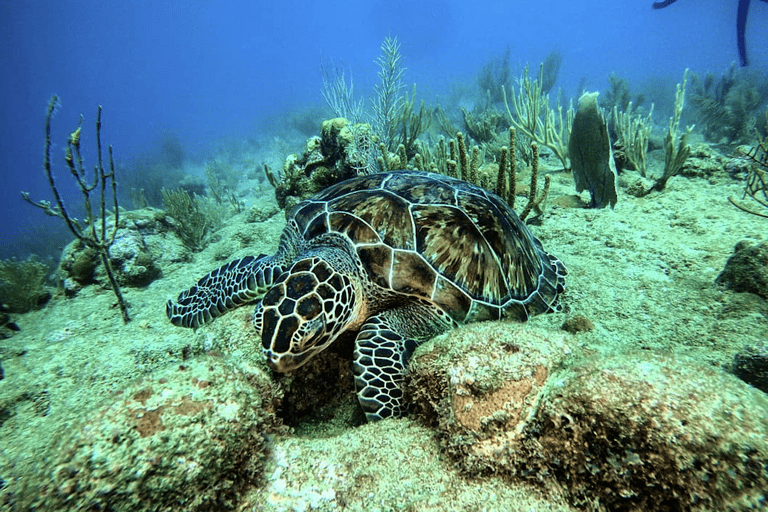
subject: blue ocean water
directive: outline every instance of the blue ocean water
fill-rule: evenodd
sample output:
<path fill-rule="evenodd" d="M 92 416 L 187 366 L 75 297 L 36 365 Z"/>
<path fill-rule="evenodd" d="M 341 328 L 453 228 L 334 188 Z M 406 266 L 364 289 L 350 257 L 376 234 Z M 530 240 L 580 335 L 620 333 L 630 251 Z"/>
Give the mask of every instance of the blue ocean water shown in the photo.
<path fill-rule="evenodd" d="M 578 97 L 580 87 L 604 91 L 610 72 L 627 79 L 633 88 L 660 88 L 666 95 L 689 67 L 693 72 L 722 74 L 738 57 L 736 46 L 737 0 L 681 0 L 665 9 L 653 10 L 650 0 L 541 0 L 534 2 L 407 0 L 243 2 L 183 1 L 159 2 L 140 0 L 130 2 L 10 0 L 0 4 L 1 127 L 0 176 L 0 258 L 23 257 L 43 240 L 56 245 L 63 224 L 22 201 L 20 192 L 25 189 L 35 200 L 52 198 L 42 168 L 44 113 L 51 94 L 60 95 L 61 107 L 53 120 L 54 168 L 66 201 L 81 202 L 63 164 L 63 145 L 81 113 L 85 116 L 83 137 L 86 161 L 93 163 L 93 124 L 97 105 L 104 105 L 102 141 L 114 145 L 117 165 L 125 165 L 169 134 L 181 143 L 188 158 L 201 157 L 225 137 L 269 138 L 291 112 L 323 104 L 320 59 L 342 63 L 354 73 L 356 91 L 369 98 L 377 80 L 375 60 L 384 37 L 396 35 L 402 46 L 406 84 L 418 83 L 420 97 L 431 105 L 448 99 L 451 88 L 461 83 L 476 86 L 479 68 L 509 48 L 513 78 L 529 62 L 534 69 L 554 49 L 563 56 L 558 84 L 566 99 Z M 756 0 L 750 7 L 746 38 L 752 68 L 768 71 L 768 3 Z"/>

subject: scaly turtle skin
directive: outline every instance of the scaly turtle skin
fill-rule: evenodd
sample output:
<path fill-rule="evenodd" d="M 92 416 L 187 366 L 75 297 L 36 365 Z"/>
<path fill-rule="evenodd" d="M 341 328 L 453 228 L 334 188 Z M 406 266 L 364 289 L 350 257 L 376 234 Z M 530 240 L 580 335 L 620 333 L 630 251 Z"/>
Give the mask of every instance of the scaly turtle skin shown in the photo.
<path fill-rule="evenodd" d="M 402 414 L 405 410 L 401 385 L 408 360 L 419 343 L 460 324 L 491 319 L 526 320 L 529 316 L 559 309 L 558 296 L 564 289 L 565 266 L 556 258 L 548 254 L 511 208 L 499 197 L 469 183 L 442 175 L 412 171 L 398 171 L 357 177 L 337 184 L 294 207 L 274 255 L 249 256 L 229 263 L 201 278 L 195 286 L 181 293 L 176 302 L 168 301 L 167 314 L 174 326 L 197 327 L 234 308 L 261 298 L 253 314 L 253 324 L 262 341 L 263 353 L 270 367 L 279 372 L 290 372 L 330 345 L 344 331 L 356 332 L 354 372 L 359 401 L 369 421 Z"/>

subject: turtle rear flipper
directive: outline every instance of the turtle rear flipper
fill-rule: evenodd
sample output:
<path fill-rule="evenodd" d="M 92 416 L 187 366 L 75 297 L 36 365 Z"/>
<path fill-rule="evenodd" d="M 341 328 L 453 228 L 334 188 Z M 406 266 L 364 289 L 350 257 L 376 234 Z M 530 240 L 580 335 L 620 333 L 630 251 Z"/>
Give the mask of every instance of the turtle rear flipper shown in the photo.
<path fill-rule="evenodd" d="M 174 325 L 195 328 L 207 323 L 229 311 L 261 297 L 283 271 L 281 266 L 272 263 L 273 257 L 262 254 L 256 257 L 250 256 L 230 262 L 204 276 L 193 286 L 180 294 L 175 303 L 169 299 L 167 306 L 167 316 Z"/>

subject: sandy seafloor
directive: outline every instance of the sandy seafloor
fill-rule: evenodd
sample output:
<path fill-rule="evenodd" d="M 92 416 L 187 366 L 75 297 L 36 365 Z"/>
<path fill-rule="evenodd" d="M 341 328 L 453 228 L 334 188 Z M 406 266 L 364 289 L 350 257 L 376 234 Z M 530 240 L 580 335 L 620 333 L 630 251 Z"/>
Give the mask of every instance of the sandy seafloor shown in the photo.
<path fill-rule="evenodd" d="M 540 221 L 531 227 L 546 249 L 563 260 L 569 270 L 563 312 L 532 318 L 534 326 L 558 331 L 565 319 L 580 313 L 595 323 L 594 331 L 577 334 L 574 352 L 587 349 L 620 352 L 627 347 L 691 356 L 709 365 L 728 368 L 736 353 L 748 345 L 764 344 L 768 338 L 768 301 L 755 295 L 728 291 L 714 284 L 738 241 L 760 242 L 768 239 L 768 219 L 748 215 L 729 204 L 728 195 L 740 198 L 744 184 L 721 170 L 708 177 L 673 177 L 665 191 L 638 198 L 627 195 L 624 185 L 638 179 L 634 172 L 623 173 L 616 209 L 559 208 L 557 198 L 575 194 L 571 173 L 553 172 L 548 204 Z M 133 320 L 124 326 L 110 289 L 88 286 L 76 298 L 66 299 L 59 292 L 44 309 L 17 317 L 20 332 L 0 342 L 5 377 L 0 383 L 0 401 L 11 414 L 0 426 L 0 472 L 4 477 L 15 464 L 34 465 L 41 446 L 59 429 L 62 419 L 106 401 L 127 382 L 167 366 L 181 364 L 184 346 L 191 347 L 192 357 L 204 357 L 211 349 L 258 363 L 257 345 L 233 347 L 231 340 L 214 339 L 211 329 L 187 330 L 171 326 L 165 315 L 165 302 L 228 259 L 275 250 L 284 221 L 284 212 L 278 212 L 264 223 L 245 225 L 245 213 L 232 218 L 204 251 L 194 254 L 193 261 L 162 268 L 164 276 L 145 289 L 123 288 Z M 435 434 L 411 417 L 352 427 L 342 424 L 317 425 L 273 440 L 263 482 L 241 498 L 240 510 L 571 510 L 564 500 L 539 494 L 538 489 L 493 478 L 471 479 L 457 472 L 443 455 Z M 245 326 L 250 307 L 216 320 Z M 246 229 L 256 235 L 248 246 L 235 242 L 236 234 Z M 663 156 L 657 151 L 651 155 L 651 172 L 659 173 Z M 269 188 L 254 202 L 263 206 L 275 202 Z"/>

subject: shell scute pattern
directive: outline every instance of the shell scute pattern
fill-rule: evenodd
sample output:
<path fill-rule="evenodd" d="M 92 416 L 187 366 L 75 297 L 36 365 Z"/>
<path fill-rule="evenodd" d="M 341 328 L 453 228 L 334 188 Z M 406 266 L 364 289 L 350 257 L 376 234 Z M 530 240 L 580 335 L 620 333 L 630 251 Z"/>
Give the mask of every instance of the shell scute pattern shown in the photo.
<path fill-rule="evenodd" d="M 354 246 L 371 283 L 390 290 L 432 300 L 459 322 L 506 316 L 527 318 L 524 307 L 517 307 L 516 303 L 528 301 L 537 289 L 544 267 L 542 247 L 507 205 L 496 196 L 464 182 L 440 175 L 412 172 L 367 176 L 332 186 L 295 211 L 293 217 L 301 228 L 306 241 L 325 233 L 334 232 L 347 236 Z"/>
<path fill-rule="evenodd" d="M 505 296 L 507 291 L 504 278 L 500 271 L 498 258 L 473 221 L 467 216 L 465 212 L 454 207 L 441 205 L 414 206 L 414 216 L 417 220 L 417 241 L 418 251 L 439 273 L 453 281 L 461 288 L 480 300 L 491 301 Z"/>
<path fill-rule="evenodd" d="M 414 250 L 413 236 L 414 230 L 413 221 L 409 212 L 409 203 L 402 198 L 384 189 L 375 189 L 373 190 L 363 190 L 352 192 L 328 201 L 328 207 L 330 211 L 337 211 L 346 212 L 355 216 L 376 232 L 380 240 L 390 247 Z M 353 239 L 356 243 L 358 239 Z"/>
<path fill-rule="evenodd" d="M 439 298 L 441 306 L 452 319 L 459 324 L 465 322 L 468 312 L 472 306 L 473 300 L 464 290 L 462 290 L 449 280 L 442 276 L 438 276 L 435 288 L 435 292 L 432 298 L 433 301 Z"/>
<path fill-rule="evenodd" d="M 426 298 L 432 298 L 436 282 L 437 276 L 434 268 L 417 253 L 409 251 L 399 250 L 394 250 L 394 259 L 390 279 L 390 286 L 393 291 Z"/>
<path fill-rule="evenodd" d="M 333 212 L 328 215 L 328 225 L 331 230 L 346 234 L 350 239 L 356 241 L 357 245 L 370 244 L 376 244 L 381 241 L 381 237 L 369 224 L 359 217 L 343 212 Z"/>
<path fill-rule="evenodd" d="M 456 194 L 460 190 L 462 182 L 445 176 L 432 174 L 429 180 L 412 180 L 413 173 L 401 173 L 396 175 L 392 175 L 386 182 L 384 186 L 385 188 L 403 199 L 410 204 L 447 204 L 456 205 Z"/>

